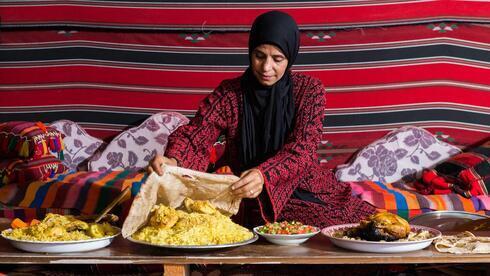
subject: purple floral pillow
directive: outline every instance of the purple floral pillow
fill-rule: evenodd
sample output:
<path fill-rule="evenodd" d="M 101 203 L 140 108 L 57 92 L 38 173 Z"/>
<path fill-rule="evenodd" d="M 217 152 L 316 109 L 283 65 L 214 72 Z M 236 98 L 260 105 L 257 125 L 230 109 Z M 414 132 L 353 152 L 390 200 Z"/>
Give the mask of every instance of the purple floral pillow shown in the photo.
<path fill-rule="evenodd" d="M 71 170 L 75 171 L 87 169 L 87 163 L 98 149 L 102 148 L 106 145 L 104 141 L 89 135 L 82 127 L 73 121 L 65 120 L 60 120 L 52 123 L 50 126 L 62 133 L 64 137 L 63 139 L 64 143 L 64 159 L 62 163 Z"/>
<path fill-rule="evenodd" d="M 178 113 L 172 112 L 163 112 L 152 115 L 139 126 L 126 130 L 113 139 L 100 155 L 95 156 L 89 163 L 89 171 L 121 170 L 128 169 L 137 170 L 146 167 L 151 159 L 157 154 L 163 154 L 165 150 L 168 140 L 168 136 L 179 127 L 188 123 L 188 119 L 184 116 Z"/>
<path fill-rule="evenodd" d="M 402 180 L 408 182 L 413 181 L 421 172 L 425 168 L 429 168 L 446 159 L 451 156 L 461 152 L 459 148 L 436 139 L 436 137 L 424 129 L 413 126 L 404 126 L 387 134 L 386 136 L 372 143 L 361 150 L 349 164 L 344 164 L 337 166 L 336 176 L 339 181 L 363 181 L 365 180 L 378 181 L 385 183 L 391 183 Z"/>

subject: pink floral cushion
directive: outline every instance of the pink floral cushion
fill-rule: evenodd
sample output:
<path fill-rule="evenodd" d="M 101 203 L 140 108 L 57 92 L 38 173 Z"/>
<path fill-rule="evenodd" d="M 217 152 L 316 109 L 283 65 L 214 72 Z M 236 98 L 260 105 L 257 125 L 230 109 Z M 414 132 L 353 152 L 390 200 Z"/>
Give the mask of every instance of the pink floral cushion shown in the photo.
<path fill-rule="evenodd" d="M 63 139 L 65 148 L 64 153 L 64 159 L 62 163 L 71 170 L 77 171 L 80 170 L 86 170 L 88 162 L 99 149 L 103 148 L 106 144 L 105 142 L 88 134 L 81 126 L 74 122 L 69 120 L 60 120 L 52 123 L 50 126 L 62 133 L 64 137 Z"/>
<path fill-rule="evenodd" d="M 178 113 L 172 112 L 163 112 L 152 115 L 139 126 L 126 130 L 113 139 L 100 155 L 95 157 L 89 161 L 89 171 L 96 171 L 115 170 L 132 169 L 136 170 L 146 167 L 151 159 L 157 154 L 163 154 L 165 150 L 168 140 L 168 136 L 179 127 L 188 123 L 188 119 L 184 116 Z"/>
<path fill-rule="evenodd" d="M 378 181 L 385 183 L 391 183 L 402 180 L 407 181 L 411 181 L 420 174 L 424 168 L 429 168 L 446 159 L 451 156 L 461 152 L 459 148 L 441 141 L 429 132 L 421 128 L 413 126 L 404 126 L 387 134 L 386 136 L 370 144 L 357 153 L 352 162 L 337 166 L 336 176 L 339 181 L 363 181 L 365 180 Z"/>

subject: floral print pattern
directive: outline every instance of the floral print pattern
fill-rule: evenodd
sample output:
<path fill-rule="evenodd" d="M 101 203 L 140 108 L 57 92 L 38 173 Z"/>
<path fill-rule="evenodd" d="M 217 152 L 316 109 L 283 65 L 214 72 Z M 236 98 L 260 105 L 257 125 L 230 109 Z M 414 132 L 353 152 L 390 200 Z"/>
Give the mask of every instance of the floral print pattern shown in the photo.
<path fill-rule="evenodd" d="M 361 150 L 350 164 L 345 164 L 337 166 L 336 176 L 339 181 L 363 181 L 367 180 L 388 183 L 400 181 L 412 182 L 423 169 L 431 167 L 443 160 L 460 152 L 459 148 L 439 140 L 429 132 L 421 128 L 413 126 L 405 126 L 391 132 L 384 137 L 372 143 Z"/>
<path fill-rule="evenodd" d="M 146 167 L 151 159 L 157 154 L 163 154 L 166 148 L 168 137 L 173 131 L 179 127 L 188 123 L 188 119 L 184 116 L 178 113 L 170 112 L 163 112 L 152 115 L 139 126 L 126 130 L 113 139 L 104 151 L 93 158 L 89 163 L 89 171 L 124 170 L 137 170 Z"/>
<path fill-rule="evenodd" d="M 105 146 L 105 142 L 88 134 L 81 126 L 74 122 L 69 120 L 60 120 L 52 123 L 50 126 L 62 133 L 64 145 L 64 158 L 62 163 L 72 171 L 85 170 L 87 169 L 87 163 L 97 151 Z M 53 155 L 58 156 L 54 152 Z"/>

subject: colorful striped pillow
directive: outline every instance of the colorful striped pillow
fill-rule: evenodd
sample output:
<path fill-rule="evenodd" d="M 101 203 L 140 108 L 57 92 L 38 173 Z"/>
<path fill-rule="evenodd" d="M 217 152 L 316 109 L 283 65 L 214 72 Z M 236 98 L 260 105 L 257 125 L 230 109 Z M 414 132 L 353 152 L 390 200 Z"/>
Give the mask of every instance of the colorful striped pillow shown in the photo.
<path fill-rule="evenodd" d="M 53 128 L 46 126 L 41 122 L 12 121 L 8 122 L 0 123 L 0 157 L 9 158 L 32 158 L 36 159 L 51 152 L 59 153 L 61 160 L 63 157 L 63 148 L 62 135 Z"/>
<path fill-rule="evenodd" d="M 35 159 L 19 159 L 19 158 L 0 161 L 0 181 L 4 184 L 13 183 L 28 184 L 33 181 L 44 180 L 54 177 L 54 175 L 66 172 L 68 168 L 62 164 L 58 158 L 48 154 Z"/>

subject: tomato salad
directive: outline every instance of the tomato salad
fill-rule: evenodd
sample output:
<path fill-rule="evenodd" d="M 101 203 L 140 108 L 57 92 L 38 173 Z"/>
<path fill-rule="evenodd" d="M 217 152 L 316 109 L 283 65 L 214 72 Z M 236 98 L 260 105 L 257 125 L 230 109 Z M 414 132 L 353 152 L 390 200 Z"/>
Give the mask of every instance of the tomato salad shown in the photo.
<path fill-rule="evenodd" d="M 285 235 L 304 234 L 316 232 L 319 230 L 316 227 L 308 225 L 305 225 L 300 222 L 294 221 L 291 222 L 285 221 L 280 222 L 268 223 L 264 225 L 257 228 L 257 231 L 262 234 L 280 234 Z"/>

